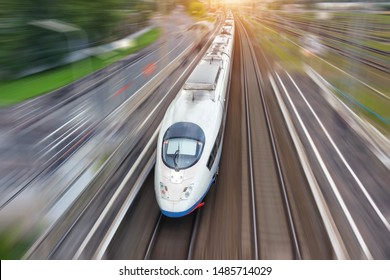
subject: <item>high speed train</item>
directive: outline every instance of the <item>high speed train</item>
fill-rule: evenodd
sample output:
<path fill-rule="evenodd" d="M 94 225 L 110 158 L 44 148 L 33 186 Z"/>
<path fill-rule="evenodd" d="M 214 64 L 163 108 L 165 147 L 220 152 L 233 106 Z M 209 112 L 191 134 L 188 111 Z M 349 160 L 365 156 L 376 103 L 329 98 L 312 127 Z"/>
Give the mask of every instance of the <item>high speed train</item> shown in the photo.
<path fill-rule="evenodd" d="M 232 58 L 234 43 L 234 20 L 227 20 L 211 44 L 205 55 L 193 71 L 176 97 L 169 106 L 161 124 L 157 145 L 157 152 L 155 170 L 155 192 L 157 201 L 162 213 L 169 217 L 183 217 L 203 205 L 202 201 L 215 179 L 218 169 L 221 154 L 227 107 L 227 94 L 229 90 L 232 64 Z"/>

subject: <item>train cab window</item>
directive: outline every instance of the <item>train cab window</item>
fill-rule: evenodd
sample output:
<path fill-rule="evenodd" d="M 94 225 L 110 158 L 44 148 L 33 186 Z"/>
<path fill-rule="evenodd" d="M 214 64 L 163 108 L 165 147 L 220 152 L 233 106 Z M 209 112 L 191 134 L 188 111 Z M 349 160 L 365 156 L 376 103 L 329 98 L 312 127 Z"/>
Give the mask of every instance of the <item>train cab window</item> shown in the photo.
<path fill-rule="evenodd" d="M 168 129 L 164 136 L 163 141 L 162 154 L 163 162 L 170 168 L 177 170 L 185 169 L 194 165 L 200 159 L 203 149 L 205 141 L 205 137 L 202 129 L 196 124 L 184 122 L 180 122 L 173 125 Z"/>
<path fill-rule="evenodd" d="M 196 140 L 184 138 L 174 138 L 172 139 L 168 139 L 164 141 L 163 148 L 163 154 L 164 162 L 171 168 L 178 170 L 187 168 L 195 164 L 199 160 L 203 147 L 203 143 Z"/>

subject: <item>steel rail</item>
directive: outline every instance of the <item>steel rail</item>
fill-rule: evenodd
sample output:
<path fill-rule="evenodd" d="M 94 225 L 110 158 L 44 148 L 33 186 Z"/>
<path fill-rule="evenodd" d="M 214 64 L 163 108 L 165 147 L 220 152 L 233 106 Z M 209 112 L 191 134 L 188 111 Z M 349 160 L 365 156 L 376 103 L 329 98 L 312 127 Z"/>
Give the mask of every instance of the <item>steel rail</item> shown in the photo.
<path fill-rule="evenodd" d="M 270 117 L 269 108 L 265 96 L 263 86 L 263 82 L 260 70 L 254 49 L 252 44 L 249 43 L 249 47 L 251 55 L 252 56 L 255 69 L 255 73 L 257 78 L 257 82 L 260 90 L 260 96 L 261 98 L 269 136 L 271 141 L 273 154 L 275 161 L 276 166 L 282 194 L 288 223 L 290 227 L 290 232 L 294 245 L 293 247 L 296 260 L 297 259 L 302 259 L 302 257 L 299 244 L 294 221 L 291 209 L 289 198 L 280 161 L 279 153 L 277 147 L 275 139 L 274 131 Z M 247 32 L 244 27 L 244 31 L 249 42 L 249 37 Z"/>
<path fill-rule="evenodd" d="M 196 214 L 195 220 L 193 226 L 189 248 L 187 258 L 187 260 L 192 260 L 194 251 L 196 237 L 198 233 L 199 226 L 200 220 L 200 214 L 201 208 L 200 208 L 196 210 Z"/>
<path fill-rule="evenodd" d="M 145 253 L 144 260 L 150 260 L 150 257 L 155 244 L 157 239 L 158 234 L 157 234 L 161 226 L 162 216 L 163 216 L 161 212 L 156 222 L 156 225 L 151 238 L 149 244 Z"/>
<path fill-rule="evenodd" d="M 252 155 L 252 146 L 250 121 L 248 97 L 248 82 L 247 78 L 245 65 L 244 60 L 243 43 L 240 37 L 240 41 L 241 71 L 241 80 L 243 83 L 241 84 L 245 99 L 246 122 L 247 136 L 248 154 L 249 168 L 250 186 L 251 196 L 252 218 L 253 235 L 255 259 L 258 260 L 259 258 L 258 237 L 257 228 L 257 213 L 255 199 L 254 175 L 254 171 Z"/>

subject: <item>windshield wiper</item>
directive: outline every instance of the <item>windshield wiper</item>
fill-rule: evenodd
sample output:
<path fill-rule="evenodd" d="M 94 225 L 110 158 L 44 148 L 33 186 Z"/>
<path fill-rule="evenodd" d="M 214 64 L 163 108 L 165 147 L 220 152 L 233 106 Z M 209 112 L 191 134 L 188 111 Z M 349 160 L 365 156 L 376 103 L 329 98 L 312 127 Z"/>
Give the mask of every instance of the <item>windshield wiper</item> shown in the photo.
<path fill-rule="evenodd" d="M 174 155 L 173 162 L 174 160 L 175 170 L 177 173 L 179 170 L 177 161 L 180 151 L 180 149 L 178 148 L 175 153 Z"/>

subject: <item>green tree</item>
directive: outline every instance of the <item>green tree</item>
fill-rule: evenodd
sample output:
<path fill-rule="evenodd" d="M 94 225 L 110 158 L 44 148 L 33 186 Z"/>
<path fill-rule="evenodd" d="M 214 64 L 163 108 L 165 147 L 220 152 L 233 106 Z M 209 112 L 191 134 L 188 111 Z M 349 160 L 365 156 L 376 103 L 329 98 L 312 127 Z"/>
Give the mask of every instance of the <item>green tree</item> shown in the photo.
<path fill-rule="evenodd" d="M 14 76 L 23 69 L 36 67 L 43 64 L 52 63 L 61 59 L 66 51 L 64 44 L 66 42 L 63 34 L 56 33 L 52 31 L 36 27 L 31 24 L 34 20 L 41 20 L 51 18 L 55 18 L 58 14 L 56 9 L 50 4 L 51 0 L 3 0 L 0 17 L 3 27 L 0 32 L 0 64 L 2 76 L 7 78 Z"/>
<path fill-rule="evenodd" d="M 86 0 L 1 0 L 0 5 L 0 69 L 1 79 L 16 77 L 21 71 L 46 65 L 54 65 L 62 60 L 67 53 L 81 47 L 88 47 L 84 44 L 97 45 L 114 40 L 120 36 L 127 35 L 121 24 L 127 21 L 130 13 L 125 11 L 133 10 L 132 15 L 134 16 L 134 10 L 147 11 L 136 14 L 138 21 L 146 21 L 150 15 L 150 10 L 154 8 L 154 3 L 149 3 L 139 0 L 100 0 L 94 1 Z M 80 32 L 63 33 L 45 29 L 30 23 L 49 19 L 54 19 L 75 25 L 79 28 Z"/>
<path fill-rule="evenodd" d="M 189 13 L 194 16 L 201 17 L 202 17 L 206 14 L 206 10 L 205 6 L 202 2 L 196 1 L 194 1 L 190 3 L 189 8 Z"/>
<path fill-rule="evenodd" d="M 118 12 L 123 6 L 124 0 L 101 0 L 97 1 L 83 0 L 61 0 L 61 6 L 59 7 L 62 13 L 63 20 L 79 26 L 81 28 L 87 33 L 90 40 L 93 44 L 97 44 L 108 41 L 110 40 L 114 30 L 118 23 L 123 19 L 120 12 Z"/>

